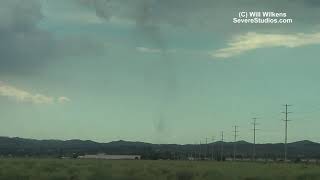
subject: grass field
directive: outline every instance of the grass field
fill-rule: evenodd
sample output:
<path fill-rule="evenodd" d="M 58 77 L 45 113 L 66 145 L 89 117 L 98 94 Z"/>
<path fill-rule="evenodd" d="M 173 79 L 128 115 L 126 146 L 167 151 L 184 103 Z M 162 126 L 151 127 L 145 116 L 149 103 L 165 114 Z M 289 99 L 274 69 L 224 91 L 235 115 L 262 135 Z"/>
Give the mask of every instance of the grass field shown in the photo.
<path fill-rule="evenodd" d="M 119 161 L 97 160 L 79 160 L 75 159 L 71 160 L 47 159 L 0 159 L 0 180 L 106 180 L 110 179 L 115 180 L 292 180 L 320 180 L 320 166 L 315 165 L 293 164 L 279 164 L 247 163 L 220 162 L 178 161 Z"/>

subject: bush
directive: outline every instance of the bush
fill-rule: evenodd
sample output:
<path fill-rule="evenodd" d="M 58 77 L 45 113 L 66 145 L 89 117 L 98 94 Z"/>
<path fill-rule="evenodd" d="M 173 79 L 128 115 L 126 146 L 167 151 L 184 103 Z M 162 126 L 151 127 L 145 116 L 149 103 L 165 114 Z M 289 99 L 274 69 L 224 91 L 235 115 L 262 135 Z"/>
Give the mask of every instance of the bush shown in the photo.
<path fill-rule="evenodd" d="M 176 179 L 179 180 L 192 180 L 194 178 L 194 174 L 192 172 L 188 171 L 179 171 L 181 172 L 177 172 L 176 175 Z"/>

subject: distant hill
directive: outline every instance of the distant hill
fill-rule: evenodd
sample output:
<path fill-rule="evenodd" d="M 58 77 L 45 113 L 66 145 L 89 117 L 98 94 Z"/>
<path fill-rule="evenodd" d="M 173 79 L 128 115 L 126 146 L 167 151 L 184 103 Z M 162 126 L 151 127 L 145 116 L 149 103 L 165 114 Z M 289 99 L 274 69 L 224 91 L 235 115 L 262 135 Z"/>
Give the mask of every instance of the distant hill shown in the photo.
<path fill-rule="evenodd" d="M 140 142 L 132 142 L 120 140 L 107 143 L 102 143 L 86 140 L 68 140 L 64 141 L 60 140 L 43 140 L 27 139 L 15 137 L 14 138 L 6 137 L 0 137 L 0 156 L 22 156 L 53 157 L 70 156 L 86 154 L 104 153 L 111 154 L 138 154 L 147 159 L 164 159 L 185 158 L 188 156 L 199 156 L 200 148 L 202 157 L 204 157 L 206 153 L 208 157 L 212 157 L 212 151 L 214 157 L 219 157 L 221 152 L 221 148 L 223 144 L 224 156 L 227 157 L 231 157 L 233 153 L 234 142 L 220 142 L 220 141 L 206 145 L 199 145 L 189 144 L 185 145 L 171 144 L 155 144 Z M 298 157 L 309 158 L 320 158 L 320 144 L 307 140 L 288 143 L 288 154 L 289 158 L 294 159 Z M 281 158 L 283 155 L 283 143 L 277 143 L 273 144 L 256 144 L 256 153 L 257 157 L 266 158 Z M 244 141 L 236 141 L 237 156 L 243 158 L 247 158 L 251 157 L 253 147 L 251 143 Z"/>

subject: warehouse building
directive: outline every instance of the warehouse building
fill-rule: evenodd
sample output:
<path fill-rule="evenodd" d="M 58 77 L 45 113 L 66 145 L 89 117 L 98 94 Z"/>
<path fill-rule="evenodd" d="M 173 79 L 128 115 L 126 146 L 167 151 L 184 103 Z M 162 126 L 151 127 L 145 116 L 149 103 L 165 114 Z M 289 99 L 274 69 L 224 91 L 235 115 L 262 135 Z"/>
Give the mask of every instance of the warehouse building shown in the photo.
<path fill-rule="evenodd" d="M 141 156 L 139 155 L 113 155 L 101 154 L 97 154 L 95 155 L 88 155 L 80 156 L 77 158 L 84 159 L 98 159 L 115 160 L 140 160 L 141 158 Z"/>

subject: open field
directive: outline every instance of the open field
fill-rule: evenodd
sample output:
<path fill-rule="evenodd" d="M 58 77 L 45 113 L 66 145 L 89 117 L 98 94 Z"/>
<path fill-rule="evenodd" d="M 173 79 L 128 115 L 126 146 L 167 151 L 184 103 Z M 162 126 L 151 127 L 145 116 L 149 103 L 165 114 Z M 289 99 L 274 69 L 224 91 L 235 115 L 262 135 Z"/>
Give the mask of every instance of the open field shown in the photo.
<path fill-rule="evenodd" d="M 0 180 L 106 180 L 110 179 L 115 180 L 216 180 L 292 180 L 316 180 L 320 179 L 320 166 L 315 165 L 293 164 L 274 164 L 252 163 L 241 163 L 225 162 L 221 163 L 217 162 L 177 161 L 119 161 L 97 160 L 86 160 L 72 159 L 68 160 L 50 159 L 0 159 Z"/>

